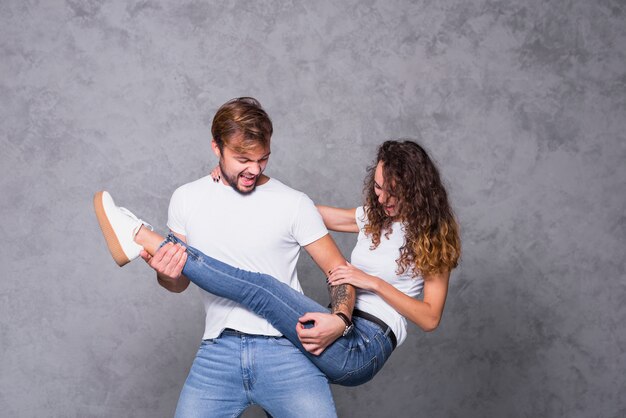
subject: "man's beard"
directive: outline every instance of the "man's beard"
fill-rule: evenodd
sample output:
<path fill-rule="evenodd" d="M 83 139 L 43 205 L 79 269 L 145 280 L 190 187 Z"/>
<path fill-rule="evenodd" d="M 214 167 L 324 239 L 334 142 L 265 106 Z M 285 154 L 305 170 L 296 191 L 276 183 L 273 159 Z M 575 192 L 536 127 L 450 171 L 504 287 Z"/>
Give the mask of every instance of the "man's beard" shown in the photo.
<path fill-rule="evenodd" d="M 251 189 L 247 190 L 241 190 L 238 186 L 238 181 L 240 173 L 233 176 L 229 176 L 224 169 L 220 159 L 219 165 L 222 175 L 229 185 L 238 193 L 242 195 L 247 195 L 251 193 L 255 190 L 257 184 L 258 176 L 255 180 L 255 184 Z"/>

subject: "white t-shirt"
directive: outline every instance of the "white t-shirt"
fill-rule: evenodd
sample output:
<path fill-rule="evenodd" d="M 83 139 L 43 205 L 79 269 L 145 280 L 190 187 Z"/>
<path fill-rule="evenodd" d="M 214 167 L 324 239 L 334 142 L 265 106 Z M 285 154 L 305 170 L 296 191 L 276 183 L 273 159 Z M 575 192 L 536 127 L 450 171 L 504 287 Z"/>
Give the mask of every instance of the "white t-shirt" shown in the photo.
<path fill-rule="evenodd" d="M 319 213 L 310 198 L 303 193 L 292 189 L 275 179 L 257 187 L 251 194 L 242 195 L 220 182 L 216 183 L 208 176 L 177 188 L 171 199 L 168 214 L 168 226 L 172 231 L 185 236 L 188 244 L 208 255 L 233 266 L 250 271 L 266 273 L 302 292 L 297 276 L 296 265 L 301 248 L 325 236 L 328 232 Z M 218 337 L 224 328 L 231 328 L 250 334 L 276 336 L 282 335 L 264 319 L 235 302 L 211 294 L 200 290 L 206 313 L 204 339 Z"/>
<path fill-rule="evenodd" d="M 383 233 L 378 246 L 375 250 L 370 249 L 372 242 L 370 238 L 365 235 L 364 228 L 367 221 L 363 207 L 357 207 L 355 215 L 359 231 L 357 242 L 351 256 L 351 264 L 369 274 L 380 278 L 386 281 L 402 292 L 412 297 L 416 297 L 421 293 L 424 281 L 422 276 L 412 277 L 412 271 L 408 269 L 401 275 L 397 275 L 397 260 L 400 256 L 400 249 L 404 244 L 405 238 L 402 223 L 396 222 L 392 224 L 392 232 L 387 239 Z M 373 315 L 380 319 L 390 326 L 396 337 L 399 346 L 406 338 L 406 319 L 379 296 L 371 292 L 356 288 L 356 308 Z"/>

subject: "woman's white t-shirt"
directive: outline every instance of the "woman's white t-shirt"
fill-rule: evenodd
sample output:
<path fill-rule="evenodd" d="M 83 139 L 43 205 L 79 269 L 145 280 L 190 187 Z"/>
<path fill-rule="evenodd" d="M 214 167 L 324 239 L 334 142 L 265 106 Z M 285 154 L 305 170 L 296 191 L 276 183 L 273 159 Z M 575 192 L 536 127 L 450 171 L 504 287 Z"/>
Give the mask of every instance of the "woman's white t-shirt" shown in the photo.
<path fill-rule="evenodd" d="M 351 256 L 351 264 L 368 274 L 381 278 L 409 296 L 416 297 L 421 293 L 424 281 L 421 275 L 413 276 L 412 271 L 408 269 L 401 275 L 397 274 L 398 265 L 397 261 L 400 256 L 400 248 L 405 244 L 404 228 L 402 223 L 396 222 L 392 224 L 392 231 L 386 239 L 384 232 L 381 236 L 380 243 L 375 249 L 371 249 L 372 241 L 364 232 L 364 228 L 367 221 L 363 207 L 357 207 L 355 215 L 359 231 L 357 242 Z M 406 338 L 406 319 L 379 296 L 371 292 L 357 288 L 355 308 L 374 315 L 390 326 L 396 337 L 399 346 Z"/>

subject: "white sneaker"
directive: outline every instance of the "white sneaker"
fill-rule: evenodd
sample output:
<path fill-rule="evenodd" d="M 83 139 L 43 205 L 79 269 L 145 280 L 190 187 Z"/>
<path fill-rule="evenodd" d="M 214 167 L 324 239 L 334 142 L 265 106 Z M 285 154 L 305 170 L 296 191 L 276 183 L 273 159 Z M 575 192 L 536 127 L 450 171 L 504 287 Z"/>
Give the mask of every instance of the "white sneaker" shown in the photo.
<path fill-rule="evenodd" d="M 107 244 L 108 248 L 116 263 L 121 267 L 138 257 L 143 249 L 143 247 L 136 243 L 134 238 L 143 224 L 153 231 L 152 226 L 141 220 L 128 210 L 122 207 L 117 207 L 109 193 L 104 190 L 95 194 L 94 199 L 94 207 L 99 224 Z"/>

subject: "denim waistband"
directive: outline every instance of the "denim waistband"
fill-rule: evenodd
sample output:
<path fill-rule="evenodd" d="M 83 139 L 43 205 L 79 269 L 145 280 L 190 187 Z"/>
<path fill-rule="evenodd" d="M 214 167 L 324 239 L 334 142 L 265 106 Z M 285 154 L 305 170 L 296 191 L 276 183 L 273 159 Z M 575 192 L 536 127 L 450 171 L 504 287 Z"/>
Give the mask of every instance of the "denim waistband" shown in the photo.
<path fill-rule="evenodd" d="M 231 328 L 224 328 L 222 332 L 221 331 L 220 336 L 224 335 L 228 335 L 241 337 L 244 336 L 248 337 L 265 338 L 286 338 L 283 336 L 273 336 L 261 334 L 251 334 L 244 332 Z"/>
<path fill-rule="evenodd" d="M 237 336 L 244 335 L 252 335 L 230 328 L 224 328 L 220 335 L 224 334 L 231 335 L 239 335 Z"/>

